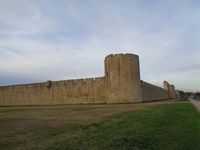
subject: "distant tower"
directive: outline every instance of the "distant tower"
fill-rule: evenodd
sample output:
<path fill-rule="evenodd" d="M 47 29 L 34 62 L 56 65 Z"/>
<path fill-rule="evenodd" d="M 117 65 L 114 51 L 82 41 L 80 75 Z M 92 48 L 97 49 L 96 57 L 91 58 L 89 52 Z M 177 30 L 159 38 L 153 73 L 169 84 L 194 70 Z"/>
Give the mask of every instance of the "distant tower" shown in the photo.
<path fill-rule="evenodd" d="M 177 97 L 176 91 L 174 85 L 170 84 L 166 81 L 163 82 L 164 88 L 164 89 L 168 91 L 169 98 L 176 99 L 174 98 L 178 98 Z"/>
<path fill-rule="evenodd" d="M 115 55 L 110 55 L 105 58 L 105 73 L 106 91 L 107 91 L 106 95 L 106 99 L 107 103 L 124 103 L 141 102 L 142 100 L 142 91 L 140 81 L 139 56 L 132 54 L 117 54 Z"/>
<path fill-rule="evenodd" d="M 169 83 L 167 81 L 163 81 L 163 85 L 165 90 L 169 91 Z"/>
<path fill-rule="evenodd" d="M 173 85 L 169 85 L 169 90 L 170 98 L 176 99 L 177 98 L 177 94 L 175 88 L 175 86 Z"/>

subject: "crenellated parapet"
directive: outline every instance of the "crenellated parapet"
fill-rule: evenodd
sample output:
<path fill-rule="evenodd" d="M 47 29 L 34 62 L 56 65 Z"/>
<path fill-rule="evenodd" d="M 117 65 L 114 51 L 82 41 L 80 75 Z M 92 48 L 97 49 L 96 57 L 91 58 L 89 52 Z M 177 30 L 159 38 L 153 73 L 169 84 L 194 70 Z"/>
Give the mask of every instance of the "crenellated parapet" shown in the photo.
<path fill-rule="evenodd" d="M 6 86 L 0 87 L 0 106 L 11 105 L 43 105 L 66 104 L 86 104 L 109 103 L 131 103 L 153 101 L 158 100 L 162 100 L 170 98 L 174 99 L 181 95 L 181 92 L 176 91 L 174 86 L 170 84 L 166 81 L 164 81 L 164 89 L 141 80 L 140 75 L 139 56 L 134 54 L 111 54 L 106 57 L 104 62 L 105 68 L 105 74 L 103 77 L 99 77 L 82 79 L 67 80 L 57 81 L 48 81 L 40 83 L 27 84 Z"/>

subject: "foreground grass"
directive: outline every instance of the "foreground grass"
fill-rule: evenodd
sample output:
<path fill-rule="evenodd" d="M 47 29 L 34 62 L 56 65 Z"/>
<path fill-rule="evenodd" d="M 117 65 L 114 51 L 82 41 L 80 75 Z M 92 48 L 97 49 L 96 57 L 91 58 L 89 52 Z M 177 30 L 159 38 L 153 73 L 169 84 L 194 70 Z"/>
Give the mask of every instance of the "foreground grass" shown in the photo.
<path fill-rule="evenodd" d="M 200 150 L 200 115 L 192 105 L 188 102 L 176 102 L 167 104 L 168 103 L 153 105 L 138 105 L 140 104 L 132 105 L 104 105 L 72 107 L 68 108 L 68 110 L 63 106 L 58 106 L 52 110 L 52 108 L 45 109 L 40 109 L 37 107 L 31 107 L 30 109 L 24 108 L 0 108 L 0 149 L 92 149 L 132 149 L 136 150 L 143 149 L 152 149 L 185 150 Z M 76 114 L 80 116 L 74 120 L 73 119 L 69 120 L 63 117 L 60 119 L 53 118 L 52 122 L 48 122 L 51 115 L 51 112 L 60 114 L 60 110 L 64 116 L 63 112 L 67 114 Z M 33 112 L 37 111 L 37 115 L 30 116 L 29 111 Z M 41 123 L 37 125 L 32 125 L 35 121 Z M 25 115 L 24 118 L 19 115 Z M 27 117 L 31 118 L 31 120 L 25 118 Z M 62 119 L 63 123 L 59 123 Z M 23 124 L 21 126 L 17 126 L 19 124 Z M 46 119 L 47 124 L 44 123 Z M 18 128 L 13 127 L 16 125 Z M 45 124 L 44 126 L 40 124 Z"/>

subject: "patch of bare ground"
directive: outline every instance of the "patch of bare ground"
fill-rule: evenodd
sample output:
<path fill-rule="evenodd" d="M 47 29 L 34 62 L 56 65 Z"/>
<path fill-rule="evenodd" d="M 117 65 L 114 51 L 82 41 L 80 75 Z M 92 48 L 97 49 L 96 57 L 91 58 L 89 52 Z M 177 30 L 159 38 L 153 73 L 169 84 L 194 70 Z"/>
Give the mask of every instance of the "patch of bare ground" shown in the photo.
<path fill-rule="evenodd" d="M 5 107 L 0 107 L 0 135 L 5 134 L 16 132 L 23 130 L 33 129 L 38 128 L 48 128 L 61 127 L 67 124 L 86 124 L 98 122 L 105 118 L 118 113 L 129 111 L 134 111 L 140 109 L 144 109 L 148 107 L 148 106 L 157 105 L 165 103 L 172 103 L 177 101 L 175 100 L 166 100 L 164 101 L 160 101 L 147 103 L 127 104 L 107 104 L 85 105 L 65 105 L 43 106 L 27 106 Z"/>

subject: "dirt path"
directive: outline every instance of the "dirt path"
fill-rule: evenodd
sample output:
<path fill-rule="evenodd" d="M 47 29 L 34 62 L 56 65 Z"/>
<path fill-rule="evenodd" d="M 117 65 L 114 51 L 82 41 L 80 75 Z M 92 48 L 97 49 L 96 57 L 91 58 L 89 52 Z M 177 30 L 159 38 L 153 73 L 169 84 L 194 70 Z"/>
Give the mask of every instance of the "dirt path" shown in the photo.
<path fill-rule="evenodd" d="M 189 99 L 192 104 L 196 107 L 199 112 L 200 112 L 200 101 L 195 100 L 190 98 L 191 99 Z"/>

